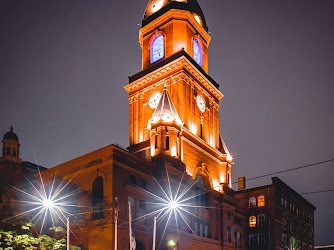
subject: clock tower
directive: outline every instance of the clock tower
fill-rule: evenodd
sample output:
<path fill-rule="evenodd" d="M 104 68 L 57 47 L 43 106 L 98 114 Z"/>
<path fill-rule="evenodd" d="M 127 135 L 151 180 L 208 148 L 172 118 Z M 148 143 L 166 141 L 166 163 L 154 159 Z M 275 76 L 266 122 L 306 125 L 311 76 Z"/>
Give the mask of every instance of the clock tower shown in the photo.
<path fill-rule="evenodd" d="M 142 50 L 142 71 L 128 78 L 130 82 L 125 88 L 129 95 L 130 151 L 148 159 L 163 155 L 167 155 L 178 159 L 185 164 L 187 173 L 194 178 L 198 175 L 206 177 L 211 187 L 219 191 L 223 190 L 222 185 L 227 185 L 231 188 L 231 163 L 232 159 L 219 132 L 219 101 L 223 98 L 223 94 L 219 91 L 219 86 L 208 74 L 208 48 L 211 38 L 208 33 L 205 17 L 199 5 L 196 0 L 150 0 L 146 8 L 139 35 L 139 40 Z"/>

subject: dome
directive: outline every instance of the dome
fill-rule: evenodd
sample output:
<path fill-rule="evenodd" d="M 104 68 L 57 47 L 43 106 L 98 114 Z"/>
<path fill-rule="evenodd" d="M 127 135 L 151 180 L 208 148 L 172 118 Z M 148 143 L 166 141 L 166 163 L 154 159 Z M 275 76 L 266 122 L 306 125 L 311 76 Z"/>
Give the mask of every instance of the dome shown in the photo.
<path fill-rule="evenodd" d="M 11 125 L 10 131 L 4 134 L 3 140 L 14 140 L 18 142 L 19 142 L 18 136 L 13 132 L 13 128 Z"/>
<path fill-rule="evenodd" d="M 206 21 L 203 13 L 201 8 L 198 3 L 197 0 L 150 0 L 146 8 L 143 19 L 142 24 L 143 27 L 155 19 L 168 11 L 168 10 L 173 9 L 186 10 L 192 13 L 197 21 L 201 24 L 203 28 L 207 31 L 208 29 L 206 25 Z"/>

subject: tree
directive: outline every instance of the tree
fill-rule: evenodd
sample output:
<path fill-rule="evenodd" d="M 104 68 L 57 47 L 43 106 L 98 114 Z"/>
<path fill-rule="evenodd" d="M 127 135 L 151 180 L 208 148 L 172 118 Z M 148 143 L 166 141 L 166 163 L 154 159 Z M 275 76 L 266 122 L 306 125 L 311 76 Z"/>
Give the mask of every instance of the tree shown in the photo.
<path fill-rule="evenodd" d="M 47 235 L 42 235 L 38 237 L 34 237 L 29 231 L 34 225 L 28 223 L 21 227 L 22 231 L 21 233 L 14 231 L 6 231 L 0 230 L 0 250 L 18 250 L 27 249 L 32 250 L 36 249 L 47 250 L 65 250 L 67 243 L 65 237 L 64 239 L 65 234 L 65 230 L 59 227 L 49 229 L 55 231 L 58 235 L 64 237 L 62 238 L 58 237 L 54 238 Z M 82 248 L 74 246 L 70 246 L 70 250 L 79 250 Z"/>

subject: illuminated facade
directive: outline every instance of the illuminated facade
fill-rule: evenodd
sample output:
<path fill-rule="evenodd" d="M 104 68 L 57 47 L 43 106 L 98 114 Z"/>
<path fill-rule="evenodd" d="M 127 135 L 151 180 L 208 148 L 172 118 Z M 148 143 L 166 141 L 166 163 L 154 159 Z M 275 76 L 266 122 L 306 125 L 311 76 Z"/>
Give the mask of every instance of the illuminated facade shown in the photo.
<path fill-rule="evenodd" d="M 137 249 L 152 249 L 152 228 L 156 207 L 157 197 L 176 199 L 186 199 L 187 212 L 175 213 L 170 220 L 162 216 L 157 222 L 157 249 L 228 249 L 243 248 L 247 245 L 244 241 L 246 217 L 244 213 L 237 209 L 231 186 L 231 167 L 232 157 L 229 153 L 219 132 L 219 102 L 223 97 L 218 85 L 208 74 L 208 49 L 210 38 L 203 13 L 196 0 L 172 1 L 149 1 L 138 37 L 142 48 L 142 71 L 129 78 L 129 83 L 125 88 L 129 95 L 129 130 L 130 145 L 127 150 L 111 145 L 52 168 L 43 172 L 43 178 L 50 179 L 56 174 L 85 192 L 79 202 L 80 207 L 92 207 L 92 211 L 85 214 L 85 226 L 79 229 L 72 225 L 72 230 L 77 235 L 76 245 L 82 245 L 86 249 L 110 249 L 115 243 L 115 226 L 113 214 L 116 196 L 119 204 L 118 237 L 118 249 L 129 249 L 129 227 L 128 203 L 130 201 L 137 245 Z M 234 237 L 233 233 L 238 233 L 239 238 Z M 234 223 L 235 217 L 239 223 Z"/>
<path fill-rule="evenodd" d="M 183 250 L 211 250 L 248 249 L 248 233 L 260 223 L 265 223 L 263 217 L 249 214 L 249 207 L 245 206 L 240 196 L 245 196 L 247 191 L 236 192 L 232 190 L 231 175 L 231 164 L 233 159 L 228 150 L 219 131 L 219 102 L 223 97 L 218 85 L 208 74 L 208 48 L 211 40 L 204 15 L 196 0 L 150 0 L 146 8 L 139 35 L 139 40 L 142 50 L 142 70 L 129 78 L 129 83 L 125 88 L 129 95 L 129 133 L 130 145 L 126 150 L 116 145 L 110 145 L 41 172 L 46 185 L 52 185 L 52 180 L 56 178 L 63 183 L 70 182 L 69 187 L 70 191 L 76 194 L 80 194 L 72 211 L 80 215 L 84 224 L 78 225 L 74 220 L 71 224 L 71 230 L 77 236 L 72 238 L 71 243 L 90 250 L 113 249 L 117 240 L 119 250 L 129 249 L 129 204 L 130 204 L 137 250 L 152 249 L 153 235 L 153 217 L 158 216 L 156 243 L 156 249 Z M 19 145 L 18 140 L 4 140 L 4 158 L 19 163 L 18 153 Z M 159 206 L 167 200 L 164 207 L 172 208 L 173 213 L 160 214 Z M 266 206 L 267 197 L 249 201 Z M 116 239 L 114 214 L 118 214 L 117 238 Z M 183 204 L 182 209 L 175 210 L 176 204 Z M 118 213 L 115 207 L 116 196 L 118 200 Z"/>
<path fill-rule="evenodd" d="M 139 41 L 142 48 L 142 71 L 130 77 L 130 83 L 124 88 L 129 92 L 130 151 L 136 154 L 140 154 L 148 159 L 160 154 L 169 155 L 179 159 L 186 164 L 186 172 L 194 178 L 200 173 L 206 176 L 210 181 L 210 186 L 218 191 L 222 191 L 222 185 L 231 185 L 231 163 L 232 159 L 219 132 L 219 102 L 224 95 L 218 90 L 219 86 L 208 74 L 208 47 L 211 39 L 208 33 L 204 15 L 196 1 L 149 1 L 139 34 Z M 159 98 L 162 94 L 163 97 L 159 104 Z"/>

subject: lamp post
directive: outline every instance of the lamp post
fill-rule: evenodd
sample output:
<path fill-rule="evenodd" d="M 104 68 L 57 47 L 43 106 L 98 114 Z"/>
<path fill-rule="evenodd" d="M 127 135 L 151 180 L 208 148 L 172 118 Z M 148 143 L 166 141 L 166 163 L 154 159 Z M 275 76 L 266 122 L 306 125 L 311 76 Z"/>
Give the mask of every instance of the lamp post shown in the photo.
<path fill-rule="evenodd" d="M 153 239 L 152 250 L 155 250 L 156 242 L 156 226 L 157 220 L 159 216 L 161 213 L 159 215 L 154 217 L 153 234 Z M 167 208 L 172 210 L 176 210 L 177 209 L 179 205 L 177 201 L 173 200 L 171 201 L 167 204 Z"/>
<path fill-rule="evenodd" d="M 66 218 L 67 224 L 67 250 L 70 250 L 70 230 L 69 217 Z"/>
<path fill-rule="evenodd" d="M 44 199 L 42 203 L 44 208 L 44 209 L 48 210 L 52 210 L 56 205 L 52 199 L 46 198 L 48 199 Z M 70 228 L 69 217 L 66 217 L 67 236 L 67 250 L 70 250 Z"/>
<path fill-rule="evenodd" d="M 152 250 L 155 250 L 156 236 L 156 226 L 157 216 L 154 217 L 153 233 L 153 241 Z"/>

